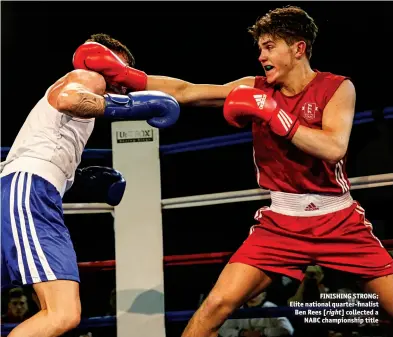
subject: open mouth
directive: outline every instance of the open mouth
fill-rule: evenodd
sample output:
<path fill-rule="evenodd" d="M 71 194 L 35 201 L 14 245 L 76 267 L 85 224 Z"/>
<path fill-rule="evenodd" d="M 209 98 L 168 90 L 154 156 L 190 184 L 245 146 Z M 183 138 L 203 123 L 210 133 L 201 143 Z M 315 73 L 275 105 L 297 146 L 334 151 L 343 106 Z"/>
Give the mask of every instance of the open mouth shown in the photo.
<path fill-rule="evenodd" d="M 274 70 L 274 67 L 270 65 L 268 65 L 264 67 L 265 71 L 268 72 L 272 70 L 273 68 Z"/>

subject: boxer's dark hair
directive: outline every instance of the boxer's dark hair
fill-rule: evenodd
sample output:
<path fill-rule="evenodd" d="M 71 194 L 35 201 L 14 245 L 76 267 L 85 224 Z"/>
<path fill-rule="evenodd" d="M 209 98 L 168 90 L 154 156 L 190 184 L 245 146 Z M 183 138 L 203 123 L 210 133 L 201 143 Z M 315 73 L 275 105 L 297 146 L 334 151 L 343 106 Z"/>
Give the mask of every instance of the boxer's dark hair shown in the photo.
<path fill-rule="evenodd" d="M 271 35 L 273 39 L 280 38 L 284 40 L 289 45 L 299 41 L 304 41 L 306 44 L 306 55 L 309 60 L 312 54 L 312 46 L 318 34 L 318 28 L 313 19 L 307 13 L 307 12 L 300 8 L 295 6 L 285 6 L 287 7 L 277 8 L 270 11 L 265 15 L 257 20 L 255 24 L 247 30 L 249 31 L 257 42 L 262 35 Z"/>
<path fill-rule="evenodd" d="M 85 41 L 88 42 L 96 42 L 101 44 L 113 51 L 121 53 L 126 59 L 128 64 L 131 68 L 135 66 L 135 58 L 127 47 L 119 41 L 113 38 L 107 34 L 101 33 L 98 34 L 95 34 L 91 35 L 89 39 Z"/>

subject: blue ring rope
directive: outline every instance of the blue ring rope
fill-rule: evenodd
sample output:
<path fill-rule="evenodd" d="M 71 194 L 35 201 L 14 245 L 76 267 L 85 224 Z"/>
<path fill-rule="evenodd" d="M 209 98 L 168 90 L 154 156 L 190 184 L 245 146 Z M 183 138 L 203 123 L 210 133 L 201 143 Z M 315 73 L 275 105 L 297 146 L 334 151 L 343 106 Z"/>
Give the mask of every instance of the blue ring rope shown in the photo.
<path fill-rule="evenodd" d="M 183 152 L 200 150 L 251 142 L 252 140 L 252 132 L 244 132 L 230 135 L 205 138 L 199 140 L 183 142 L 174 144 L 160 146 L 160 150 L 162 154 L 171 154 Z M 293 315 L 295 308 L 287 307 L 275 307 L 271 308 L 259 308 L 237 309 L 229 318 L 246 318 L 273 317 L 288 316 Z M 102 317 L 95 317 L 83 319 L 77 328 L 96 327 L 101 327 L 114 326 L 116 323 L 116 316 L 104 316 Z M 166 312 L 166 320 L 173 322 L 188 321 L 196 311 L 188 310 L 190 311 L 178 311 Z M 112 154 L 112 149 L 84 149 L 83 156 L 84 159 L 95 159 L 106 158 Z M 372 114 L 372 110 L 363 112 L 355 113 L 354 124 L 361 124 L 373 122 Z M 4 336 L 10 334 L 8 333 L 19 324 L 6 323 L 1 325 L 1 332 Z M 386 119 L 393 119 L 393 107 L 387 107 L 383 109 L 383 114 Z M 5 158 L 11 147 L 1 147 L 1 157 Z"/>
<path fill-rule="evenodd" d="M 296 307 L 279 306 L 281 307 L 244 308 L 235 310 L 229 317 L 229 319 L 255 318 L 266 317 L 285 317 L 294 316 Z M 82 318 L 80 323 L 76 329 L 93 328 L 97 328 L 115 326 L 117 322 L 116 316 L 103 316 L 101 317 Z M 168 322 L 184 322 L 189 320 L 195 312 L 195 310 L 187 310 L 185 311 L 170 311 L 165 313 L 165 317 Z M 5 323 L 1 325 L 1 330 L 2 336 L 8 335 L 12 329 L 16 327 L 19 323 Z M 316 307 L 309 308 L 315 310 L 330 309 L 327 307 L 320 308 Z M 306 310 L 308 307 L 302 307 L 301 310 Z"/>
<path fill-rule="evenodd" d="M 173 144 L 160 146 L 160 151 L 162 155 L 166 155 L 185 152 L 203 150 L 239 144 L 248 143 L 252 141 L 252 132 L 240 132 L 238 133 L 222 136 L 218 136 L 205 138 L 191 141 L 181 142 Z M 85 149 L 82 156 L 83 159 L 104 159 L 110 157 L 112 154 L 112 149 Z M 374 121 L 372 110 L 355 113 L 353 125 L 369 123 Z M 385 119 L 393 119 L 393 107 L 385 107 L 383 110 L 383 115 Z M 10 150 L 10 147 L 1 147 L 1 158 L 5 158 Z"/>
<path fill-rule="evenodd" d="M 279 306 L 275 307 L 242 308 L 235 310 L 229 317 L 229 319 L 245 319 L 250 318 L 273 317 L 288 317 L 295 316 L 295 310 L 299 309 L 304 310 L 310 309 L 314 311 L 319 311 L 323 312 L 324 309 L 336 309 L 331 306 L 310 306 L 298 307 Z M 76 329 L 110 327 L 116 325 L 117 321 L 116 316 L 104 316 L 100 317 L 83 318 Z M 187 310 L 185 311 L 170 311 L 165 313 L 165 318 L 167 322 L 185 322 L 189 320 L 195 312 L 195 310 Z M 2 336 L 6 336 L 14 328 L 19 324 L 13 323 L 6 323 L 1 325 Z"/>

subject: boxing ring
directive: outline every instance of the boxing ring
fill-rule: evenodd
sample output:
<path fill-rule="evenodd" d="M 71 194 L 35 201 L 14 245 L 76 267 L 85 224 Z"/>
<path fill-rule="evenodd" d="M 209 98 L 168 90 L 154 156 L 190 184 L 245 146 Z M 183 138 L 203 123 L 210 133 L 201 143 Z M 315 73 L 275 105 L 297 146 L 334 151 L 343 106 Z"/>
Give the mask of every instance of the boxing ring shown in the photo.
<path fill-rule="evenodd" d="M 208 138 L 169 145 L 159 146 L 159 132 L 143 121 L 112 122 L 112 150 L 85 149 L 82 159 L 107 157 L 112 155 L 113 167 L 122 172 L 127 182 L 127 187 L 122 201 L 119 206 L 114 207 L 101 203 L 67 203 L 63 205 L 65 214 L 77 214 L 110 213 L 114 216 L 115 234 L 116 260 L 82 262 L 78 264 L 81 272 L 87 270 L 99 273 L 108 270 L 116 270 L 117 315 L 82 319 L 79 328 L 96 328 L 117 325 L 117 337 L 166 337 L 165 322 L 188 321 L 195 311 L 165 311 L 164 302 L 164 268 L 170 266 L 216 264 L 225 264 L 233 252 L 225 252 L 198 254 L 163 256 L 162 211 L 169 209 L 175 209 L 264 200 L 270 199 L 269 192 L 261 189 L 254 189 L 180 197 L 161 200 L 160 156 L 177 154 L 182 152 L 204 150 L 252 142 L 251 132 L 244 132 L 231 135 Z M 240 318 L 292 316 L 294 309 L 289 307 L 275 307 L 275 308 L 241 309 L 235 311 L 230 318 Z M 393 185 L 393 172 L 391 173 L 350 178 L 352 190 L 373 188 Z M 355 114 L 354 124 L 362 124 L 374 121 L 372 110 Z M 388 107 L 383 110 L 384 119 L 393 119 L 393 107 Z M 6 336 L 15 324 L 2 324 L 2 336 Z M 381 240 L 387 249 L 393 248 L 393 240 Z M 2 159 L 6 156 L 9 149 L 2 147 Z"/>

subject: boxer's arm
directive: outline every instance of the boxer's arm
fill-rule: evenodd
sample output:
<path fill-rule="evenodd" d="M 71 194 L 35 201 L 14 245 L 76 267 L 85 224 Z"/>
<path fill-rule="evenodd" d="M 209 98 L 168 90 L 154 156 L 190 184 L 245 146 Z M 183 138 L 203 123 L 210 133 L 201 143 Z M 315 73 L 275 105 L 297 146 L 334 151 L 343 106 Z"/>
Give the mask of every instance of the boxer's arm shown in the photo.
<path fill-rule="evenodd" d="M 48 96 L 48 101 L 53 107 L 59 111 L 74 117 L 83 118 L 92 118 L 104 115 L 105 105 L 104 95 L 106 87 L 106 83 L 102 75 L 95 72 L 83 70 L 74 70 L 66 75 L 58 84 L 53 87 Z"/>
<path fill-rule="evenodd" d="M 253 87 L 254 85 L 255 77 L 245 77 L 222 85 L 202 84 L 196 84 L 179 79 L 170 77 L 149 75 L 147 81 L 147 90 L 158 90 L 166 93 L 174 97 L 180 104 L 184 104 L 196 106 L 203 106 L 218 107 L 223 106 L 225 99 L 231 90 L 240 85 L 247 85 Z"/>
<path fill-rule="evenodd" d="M 49 95 L 48 99 L 49 103 L 59 111 L 74 117 L 85 118 L 89 118 L 102 117 L 110 119 L 127 120 L 146 120 L 149 125 L 158 128 L 163 128 L 168 127 L 176 123 L 180 113 L 180 108 L 178 102 L 171 96 L 159 91 L 144 91 L 131 93 L 124 95 L 105 93 L 106 87 L 106 83 L 102 75 L 91 71 L 81 70 L 77 70 L 68 74 L 54 85 Z"/>
<path fill-rule="evenodd" d="M 73 64 L 75 69 L 80 69 L 91 70 L 102 74 L 109 83 L 116 83 L 126 87 L 134 91 L 148 90 L 149 91 L 160 91 L 170 95 L 175 98 L 178 103 L 207 106 L 222 106 L 227 95 L 233 88 L 242 84 L 250 86 L 254 85 L 255 77 L 246 77 L 239 80 L 222 85 L 196 84 L 169 77 L 148 75 L 144 72 L 124 64 L 116 54 L 108 48 L 98 43 L 92 42 L 87 42 L 77 48 L 73 57 Z"/>
<path fill-rule="evenodd" d="M 346 79 L 339 87 L 326 106 L 323 112 L 322 130 L 312 129 L 301 125 L 297 130 L 292 139 L 293 144 L 305 152 L 334 164 L 341 160 L 346 154 L 352 127 L 355 110 L 356 93 L 353 83 Z"/>

